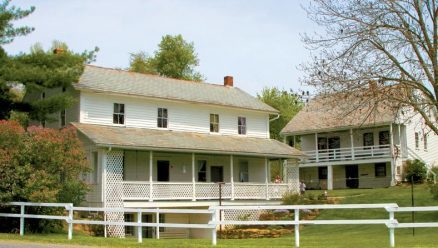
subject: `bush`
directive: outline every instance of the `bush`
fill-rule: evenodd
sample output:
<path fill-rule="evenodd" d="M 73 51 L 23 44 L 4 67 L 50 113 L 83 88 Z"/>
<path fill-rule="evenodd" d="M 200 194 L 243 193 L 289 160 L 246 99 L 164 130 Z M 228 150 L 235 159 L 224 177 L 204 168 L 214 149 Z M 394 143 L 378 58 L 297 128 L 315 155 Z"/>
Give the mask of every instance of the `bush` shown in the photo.
<path fill-rule="evenodd" d="M 301 194 L 291 193 L 293 194 L 290 193 L 286 194 L 285 194 L 282 199 L 282 204 L 285 205 L 303 205 L 305 200 L 304 196 L 300 195 Z"/>
<path fill-rule="evenodd" d="M 16 121 L 0 121 L 0 202 L 20 201 L 37 202 L 67 202 L 78 204 L 83 201 L 88 188 L 86 184 L 79 179 L 81 174 L 87 172 L 88 168 L 82 146 L 76 134 L 76 130 L 72 128 L 67 128 L 60 130 L 34 127 L 30 127 L 27 131 Z M 62 226 L 59 221 L 31 219 L 26 221 L 26 230 L 30 232 L 49 232 Z M 64 209 L 32 207 L 28 207 L 25 212 L 31 214 L 46 214 L 46 215 L 63 213 Z M 4 231 L 11 231 L 11 227 L 6 225 L 0 227 Z"/>
<path fill-rule="evenodd" d="M 415 159 L 417 160 L 411 160 L 407 161 L 406 170 L 406 175 L 405 177 L 406 181 L 411 182 L 413 178 L 413 183 L 423 183 L 426 178 L 427 174 L 427 170 L 424 163 L 419 160 Z"/>

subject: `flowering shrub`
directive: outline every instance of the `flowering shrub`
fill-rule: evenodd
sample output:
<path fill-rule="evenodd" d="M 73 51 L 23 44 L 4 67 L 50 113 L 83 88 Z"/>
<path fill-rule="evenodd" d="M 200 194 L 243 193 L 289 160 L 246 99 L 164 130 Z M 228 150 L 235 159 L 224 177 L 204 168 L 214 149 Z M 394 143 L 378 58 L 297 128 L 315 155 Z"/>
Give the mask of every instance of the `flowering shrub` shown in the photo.
<path fill-rule="evenodd" d="M 30 127 L 26 132 L 17 121 L 0 121 L 0 202 L 20 201 L 43 202 L 65 202 L 77 204 L 84 200 L 85 195 L 87 191 L 87 186 L 83 181 L 79 180 L 81 174 L 88 171 L 85 155 L 83 149 L 74 129 L 75 128 L 67 128 L 60 130 L 36 127 Z M 26 221 L 31 231 L 37 232 L 46 230 L 49 225 L 49 221 L 41 220 Z M 29 208 L 29 211 L 42 211 L 41 209 L 35 208 Z M 43 211 L 51 211 L 46 209 Z M 0 228 L 3 229 L 0 223 Z"/>

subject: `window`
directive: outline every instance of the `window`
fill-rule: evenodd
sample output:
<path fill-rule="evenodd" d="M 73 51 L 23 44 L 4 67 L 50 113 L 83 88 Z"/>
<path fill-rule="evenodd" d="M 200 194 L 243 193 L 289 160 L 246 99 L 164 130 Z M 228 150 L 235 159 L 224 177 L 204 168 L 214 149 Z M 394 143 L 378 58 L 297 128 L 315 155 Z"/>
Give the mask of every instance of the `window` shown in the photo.
<path fill-rule="evenodd" d="M 239 168 L 239 182 L 249 182 L 248 165 L 248 161 L 240 161 Z"/>
<path fill-rule="evenodd" d="M 219 115 L 217 114 L 210 114 L 210 132 L 219 132 Z"/>
<path fill-rule="evenodd" d="M 246 135 L 246 117 L 238 117 L 238 134 L 245 135 Z"/>
<path fill-rule="evenodd" d="M 125 235 L 132 236 L 134 235 L 134 226 L 125 226 Z M 134 215 L 132 214 L 125 214 L 124 217 L 124 221 L 127 222 L 135 222 L 134 219 Z"/>
<path fill-rule="evenodd" d="M 375 177 L 386 177 L 386 163 L 376 163 L 375 166 Z"/>
<path fill-rule="evenodd" d="M 93 184 L 97 184 L 98 182 L 98 154 L 97 152 L 93 152 L 92 155 L 92 165 L 91 178 L 90 183 Z"/>
<path fill-rule="evenodd" d="M 61 127 L 64 127 L 66 124 L 66 111 L 65 109 L 61 111 L 60 114 L 60 121 Z"/>
<path fill-rule="evenodd" d="M 326 137 L 321 137 L 319 138 L 318 139 L 318 149 L 319 151 L 323 150 L 327 150 L 328 148 L 328 142 Z"/>
<path fill-rule="evenodd" d="M 168 110 L 165 108 L 158 108 L 157 126 L 157 127 L 162 128 L 167 128 L 168 126 Z"/>
<path fill-rule="evenodd" d="M 427 150 L 428 148 L 428 141 L 427 140 L 428 136 L 425 132 L 423 135 L 423 140 L 424 150 Z"/>
<path fill-rule="evenodd" d="M 415 148 L 418 149 L 419 149 L 419 133 L 417 132 L 415 132 Z"/>
<path fill-rule="evenodd" d="M 363 136 L 363 146 L 365 147 L 369 146 L 373 146 L 374 144 L 374 137 L 373 133 L 364 133 Z"/>
<path fill-rule="evenodd" d="M 327 179 L 327 167 L 318 167 L 318 176 L 320 180 L 324 180 Z"/>
<path fill-rule="evenodd" d="M 389 145 L 389 131 L 382 131 L 380 132 L 379 133 L 379 145 L 383 146 L 385 145 Z"/>
<path fill-rule="evenodd" d="M 198 182 L 206 182 L 207 174 L 206 176 L 207 168 L 207 161 L 205 160 L 198 160 Z"/>
<path fill-rule="evenodd" d="M 124 124 L 124 112 L 125 114 L 124 108 L 124 104 L 118 103 L 114 103 L 113 119 L 113 123 L 116 124 Z"/>

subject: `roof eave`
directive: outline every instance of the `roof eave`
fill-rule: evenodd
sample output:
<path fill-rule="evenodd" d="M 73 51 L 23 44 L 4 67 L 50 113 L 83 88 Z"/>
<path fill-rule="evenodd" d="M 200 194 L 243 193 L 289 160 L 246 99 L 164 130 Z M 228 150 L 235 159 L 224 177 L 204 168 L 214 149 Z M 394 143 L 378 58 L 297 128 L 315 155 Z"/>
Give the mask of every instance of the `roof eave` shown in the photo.
<path fill-rule="evenodd" d="M 343 126 L 340 126 L 332 128 L 327 128 L 315 129 L 300 131 L 287 131 L 283 132 L 283 131 L 280 132 L 280 136 L 284 137 L 292 135 L 301 135 L 317 133 L 333 132 L 338 131 L 345 131 L 351 129 L 362 129 L 375 127 L 379 127 L 387 125 L 390 125 L 395 123 L 395 121 L 389 121 L 385 122 L 381 122 L 372 124 L 364 125 Z"/>

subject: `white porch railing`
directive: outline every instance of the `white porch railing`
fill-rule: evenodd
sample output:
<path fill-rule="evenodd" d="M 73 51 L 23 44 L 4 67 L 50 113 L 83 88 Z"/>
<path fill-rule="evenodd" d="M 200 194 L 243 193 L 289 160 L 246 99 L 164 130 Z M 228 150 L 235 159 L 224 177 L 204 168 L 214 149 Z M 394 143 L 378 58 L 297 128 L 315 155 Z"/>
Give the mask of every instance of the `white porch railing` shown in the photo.
<path fill-rule="evenodd" d="M 212 183 L 196 182 L 194 188 L 192 182 L 152 182 L 152 199 L 150 196 L 150 183 L 146 181 L 142 182 L 132 181 L 123 181 L 123 199 L 126 200 L 202 200 L 219 199 L 220 190 L 218 183 Z M 228 199 L 281 199 L 285 193 L 289 192 L 289 188 L 287 184 L 245 183 L 224 183 L 221 187 L 221 199 Z M 232 187 L 234 187 L 234 191 L 232 191 Z"/>
<path fill-rule="evenodd" d="M 359 160 L 377 158 L 388 158 L 392 156 L 390 145 L 380 145 L 378 146 L 368 146 L 348 148 L 329 149 L 319 150 L 303 151 L 308 157 L 305 163 L 330 162 L 340 161 Z"/>

